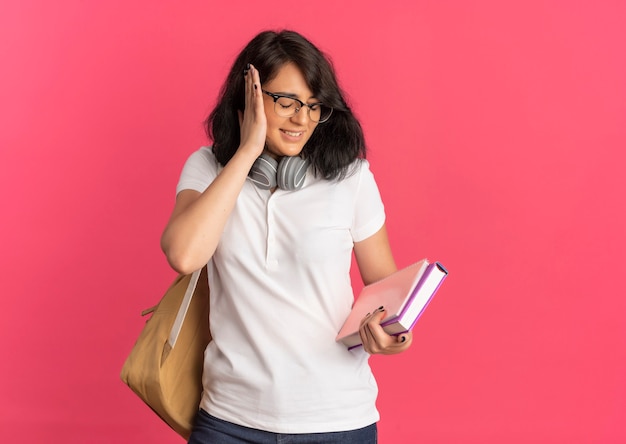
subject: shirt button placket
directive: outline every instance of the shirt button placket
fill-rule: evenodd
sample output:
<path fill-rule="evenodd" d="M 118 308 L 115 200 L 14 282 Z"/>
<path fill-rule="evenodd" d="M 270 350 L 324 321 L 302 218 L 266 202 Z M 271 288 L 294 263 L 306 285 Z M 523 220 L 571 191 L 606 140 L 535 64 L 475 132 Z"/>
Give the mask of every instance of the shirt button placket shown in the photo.
<path fill-rule="evenodd" d="M 266 245 L 267 247 L 266 266 L 270 269 L 276 268 L 278 264 L 278 261 L 276 257 L 276 242 L 274 230 L 275 230 L 274 216 L 272 200 L 270 199 L 267 205 L 267 236 Z"/>

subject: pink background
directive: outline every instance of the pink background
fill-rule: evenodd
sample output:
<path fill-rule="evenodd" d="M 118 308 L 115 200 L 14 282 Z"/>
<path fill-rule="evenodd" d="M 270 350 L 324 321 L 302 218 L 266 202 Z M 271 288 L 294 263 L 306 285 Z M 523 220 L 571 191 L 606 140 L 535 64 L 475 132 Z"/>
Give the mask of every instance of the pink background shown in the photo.
<path fill-rule="evenodd" d="M 626 7 L 624 1 L 492 1 L 288 2 L 43 1 L 21 0 L 0 5 L 0 182 L 3 227 L 0 231 L 2 285 L 0 391 L 0 442 L 73 443 L 180 442 L 119 379 L 119 371 L 143 324 L 138 312 L 155 303 L 174 276 L 159 250 L 159 236 L 173 205 L 175 184 L 185 158 L 205 141 L 201 125 L 236 53 L 261 29 L 289 27 L 304 33 L 333 57 L 339 77 L 366 131 L 372 166 L 385 199 L 391 240 L 399 266 L 426 256 L 443 262 L 452 273 L 416 328 L 413 348 L 402 356 L 371 358 L 380 383 L 381 443 L 626 443 L 625 153 L 626 145 Z"/>

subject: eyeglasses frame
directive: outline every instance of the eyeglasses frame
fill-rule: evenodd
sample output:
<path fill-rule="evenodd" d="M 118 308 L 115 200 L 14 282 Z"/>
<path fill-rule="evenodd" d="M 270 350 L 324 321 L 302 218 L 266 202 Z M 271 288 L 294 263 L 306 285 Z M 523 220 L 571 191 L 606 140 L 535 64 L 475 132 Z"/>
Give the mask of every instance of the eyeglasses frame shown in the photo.
<path fill-rule="evenodd" d="M 320 102 L 312 104 L 308 104 L 303 102 L 297 98 L 290 95 L 272 93 L 266 90 L 262 89 L 262 92 L 272 98 L 274 102 L 274 107 L 276 106 L 277 100 L 281 98 L 285 98 L 293 100 L 299 103 L 300 105 L 291 116 L 284 116 L 287 117 L 292 117 L 296 115 L 305 105 L 308 109 L 307 114 L 308 118 L 314 121 L 311 117 L 310 113 L 314 106 L 324 106 L 331 110 L 327 118 L 315 123 L 323 123 L 329 120 L 333 112 L 333 108 L 327 106 Z"/>

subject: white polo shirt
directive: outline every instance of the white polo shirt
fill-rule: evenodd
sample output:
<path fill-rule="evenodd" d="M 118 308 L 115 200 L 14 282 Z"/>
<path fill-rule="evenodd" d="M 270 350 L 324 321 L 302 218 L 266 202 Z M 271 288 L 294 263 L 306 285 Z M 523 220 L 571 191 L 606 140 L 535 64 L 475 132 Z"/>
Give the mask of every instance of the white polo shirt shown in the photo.
<path fill-rule="evenodd" d="M 380 417 L 375 406 L 377 386 L 368 364 L 368 354 L 361 349 L 348 351 L 344 345 L 336 343 L 335 338 L 354 302 L 349 273 L 353 244 L 374 234 L 382 227 L 385 217 L 383 204 L 368 163 L 357 160 L 356 173 L 341 181 L 331 181 L 315 178 L 309 169 L 303 188 L 296 191 L 276 190 L 273 194 L 246 182 L 226 225 L 219 244 L 209 264 L 211 342 L 205 353 L 202 408 L 218 418 L 248 427 L 280 433 L 314 433 L 357 429 L 376 422 Z M 188 189 L 203 192 L 221 170 L 210 148 L 204 147 L 191 155 L 183 169 L 176 192 Z"/>

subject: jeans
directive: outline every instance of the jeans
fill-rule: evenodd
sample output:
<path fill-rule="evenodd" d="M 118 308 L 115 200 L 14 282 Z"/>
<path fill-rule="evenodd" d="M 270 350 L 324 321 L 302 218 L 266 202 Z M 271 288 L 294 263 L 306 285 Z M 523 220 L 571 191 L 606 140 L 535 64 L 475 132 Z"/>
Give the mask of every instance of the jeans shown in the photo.
<path fill-rule="evenodd" d="M 377 427 L 375 423 L 369 426 L 356 430 L 337 432 L 301 434 L 286 434 L 274 433 L 250 428 L 238 425 L 214 417 L 201 409 L 198 413 L 194 427 L 188 443 L 193 444 L 321 444 L 339 443 L 344 444 L 377 444 Z"/>

